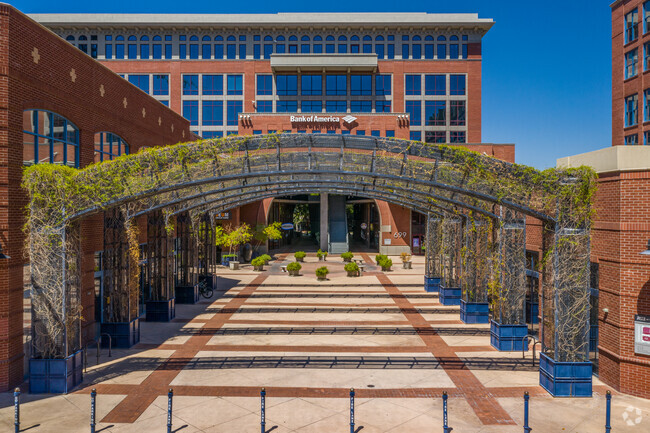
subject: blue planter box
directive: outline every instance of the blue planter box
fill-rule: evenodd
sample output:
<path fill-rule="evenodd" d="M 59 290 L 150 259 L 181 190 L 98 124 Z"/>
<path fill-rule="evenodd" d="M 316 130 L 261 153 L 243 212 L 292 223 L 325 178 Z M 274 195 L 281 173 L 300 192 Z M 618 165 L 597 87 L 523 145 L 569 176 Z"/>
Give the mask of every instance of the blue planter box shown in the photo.
<path fill-rule="evenodd" d="M 30 393 L 49 393 L 66 394 L 83 381 L 83 353 L 81 350 L 63 359 L 29 359 L 29 387 Z"/>
<path fill-rule="evenodd" d="M 442 279 L 435 277 L 428 277 L 424 277 L 425 282 L 424 283 L 424 287 L 426 292 L 439 292 L 440 290 L 440 280 Z"/>
<path fill-rule="evenodd" d="M 213 289 L 211 290 L 216 290 L 217 288 L 217 276 L 216 274 L 208 273 L 207 275 L 203 275 L 199 276 L 199 281 L 206 281 L 207 287 Z"/>
<path fill-rule="evenodd" d="M 526 305 L 524 315 L 525 313 L 525 323 L 532 324 L 539 324 L 539 303 L 531 303 L 530 301 L 526 301 Z"/>
<path fill-rule="evenodd" d="M 486 324 L 490 322 L 489 315 L 489 303 L 471 303 L 461 300 L 460 307 L 460 317 L 463 322 L 467 324 Z"/>
<path fill-rule="evenodd" d="M 175 286 L 175 293 L 176 303 L 181 304 L 194 304 L 198 302 L 200 297 L 199 286 L 197 284 L 190 286 Z"/>
<path fill-rule="evenodd" d="M 146 301 L 146 321 L 151 322 L 168 322 L 172 320 L 175 316 L 175 298 L 161 301 Z"/>
<path fill-rule="evenodd" d="M 224 266 L 228 267 L 230 261 L 236 261 L 237 259 L 237 257 L 232 257 L 232 256 L 230 257 L 222 257 L 222 262 L 220 263 Z"/>
<path fill-rule="evenodd" d="M 132 321 L 127 323 L 100 323 L 100 334 L 109 334 L 111 338 L 112 347 L 117 348 L 129 348 L 136 344 L 140 341 L 140 333 L 139 318 L 137 318 Z M 108 347 L 109 341 L 108 339 L 102 339 L 102 347 Z"/>
<path fill-rule="evenodd" d="M 591 325 L 590 328 L 589 346 L 589 350 L 590 352 L 594 352 L 597 350 L 598 346 L 598 342 L 599 334 L 598 325 Z"/>
<path fill-rule="evenodd" d="M 552 359 L 543 353 L 540 353 L 540 385 L 550 393 L 553 397 L 592 397 L 592 362 L 558 362 Z"/>
<path fill-rule="evenodd" d="M 528 350 L 526 345 L 523 344 L 523 339 L 528 333 L 528 329 L 527 325 L 503 325 L 493 320 L 490 323 L 491 345 L 500 351 L 517 351 Z"/>
<path fill-rule="evenodd" d="M 449 306 L 460 305 L 461 297 L 461 288 L 447 288 L 443 286 L 440 286 L 440 293 L 439 300 L 442 305 Z"/>

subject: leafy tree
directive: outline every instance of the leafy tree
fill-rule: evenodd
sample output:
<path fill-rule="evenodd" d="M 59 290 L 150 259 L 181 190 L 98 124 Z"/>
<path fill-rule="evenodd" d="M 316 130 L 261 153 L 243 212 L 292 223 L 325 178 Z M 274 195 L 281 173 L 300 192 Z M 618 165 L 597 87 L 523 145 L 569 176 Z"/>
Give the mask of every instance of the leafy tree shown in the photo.
<path fill-rule="evenodd" d="M 229 254 L 233 254 L 233 250 L 237 251 L 240 245 L 250 241 L 252 239 L 253 235 L 248 224 L 244 223 L 236 227 L 229 225 L 224 228 L 222 227 L 215 227 L 215 244 L 218 246 L 223 246 L 229 248 Z"/>

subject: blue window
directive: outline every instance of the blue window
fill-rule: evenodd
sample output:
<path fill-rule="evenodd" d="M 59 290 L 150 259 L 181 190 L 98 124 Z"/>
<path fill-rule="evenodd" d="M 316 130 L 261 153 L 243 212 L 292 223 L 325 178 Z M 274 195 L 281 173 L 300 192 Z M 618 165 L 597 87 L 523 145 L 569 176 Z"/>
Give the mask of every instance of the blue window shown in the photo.
<path fill-rule="evenodd" d="M 301 94 L 308 96 L 317 96 L 322 95 L 322 75 L 301 75 Z"/>
<path fill-rule="evenodd" d="M 297 101 L 293 100 L 282 100 L 276 102 L 276 112 L 297 112 Z"/>
<path fill-rule="evenodd" d="M 172 45 L 170 44 L 165 44 L 165 59 L 172 59 Z"/>
<path fill-rule="evenodd" d="M 389 137 L 395 137 L 395 130 L 386 130 L 386 135 L 384 136 Z"/>
<path fill-rule="evenodd" d="M 95 133 L 94 162 L 99 162 L 111 160 L 125 154 L 129 154 L 129 146 L 122 138 L 115 134 L 108 132 Z"/>
<path fill-rule="evenodd" d="M 450 132 L 450 143 L 466 143 L 466 132 L 462 131 L 454 131 Z"/>
<path fill-rule="evenodd" d="M 223 44 L 215 44 L 214 47 L 214 58 L 217 59 L 223 59 L 224 57 L 224 48 Z"/>
<path fill-rule="evenodd" d="M 637 124 L 638 95 L 635 94 L 625 98 L 625 127 L 633 126 Z"/>
<path fill-rule="evenodd" d="M 327 134 L 336 134 L 336 130 L 330 129 L 331 130 L 327 130 Z"/>
<path fill-rule="evenodd" d="M 434 59 L 434 48 L 433 37 L 428 35 L 425 39 L 426 43 L 425 44 L 424 55 L 425 59 Z"/>
<path fill-rule="evenodd" d="M 223 101 L 204 100 L 202 104 L 202 122 L 203 126 L 219 126 L 223 125 Z"/>
<path fill-rule="evenodd" d="M 198 95 L 198 75 L 182 75 L 183 85 L 183 95 Z"/>
<path fill-rule="evenodd" d="M 410 134 L 410 140 L 417 141 L 421 141 L 421 132 L 419 131 L 411 131 Z"/>
<path fill-rule="evenodd" d="M 444 131 L 425 131 L 425 141 L 428 143 L 446 143 L 446 132 Z"/>
<path fill-rule="evenodd" d="M 450 95 L 466 95 L 466 75 L 450 75 Z"/>
<path fill-rule="evenodd" d="M 202 91 L 203 95 L 223 95 L 223 75 L 203 75 Z"/>
<path fill-rule="evenodd" d="M 643 5 L 643 30 L 644 34 L 650 31 L 650 1 L 646 1 Z"/>
<path fill-rule="evenodd" d="M 350 94 L 354 96 L 357 95 L 372 95 L 372 75 L 350 75 Z"/>
<path fill-rule="evenodd" d="M 149 59 L 149 48 L 150 48 L 148 44 L 141 44 L 140 47 L 140 59 L 147 60 L 145 59 Z"/>
<path fill-rule="evenodd" d="M 365 130 L 356 130 L 356 135 L 364 136 L 366 135 Z"/>
<path fill-rule="evenodd" d="M 211 59 L 212 53 L 211 47 L 212 49 L 211 43 L 203 43 L 201 47 L 202 52 L 201 55 L 202 59 Z M 210 40 L 209 36 L 208 39 Z"/>
<path fill-rule="evenodd" d="M 227 59 L 236 59 L 236 44 L 227 44 Z"/>
<path fill-rule="evenodd" d="M 113 54 L 112 45 L 113 44 L 105 44 L 105 59 L 112 59 Z"/>
<path fill-rule="evenodd" d="M 452 100 L 450 103 L 450 126 L 465 126 L 466 122 L 466 105 L 465 101 L 461 101 Z"/>
<path fill-rule="evenodd" d="M 630 51 L 625 54 L 625 79 L 631 78 L 637 75 L 637 65 L 638 61 L 637 50 L 636 48 Z"/>
<path fill-rule="evenodd" d="M 351 101 L 350 102 L 350 106 L 351 112 L 367 113 L 372 112 L 372 101 L 368 100 L 363 100 L 361 101 L 355 100 Z"/>
<path fill-rule="evenodd" d="M 402 59 L 409 59 L 409 47 L 408 43 L 402 43 Z"/>
<path fill-rule="evenodd" d="M 239 121 L 238 120 L 238 116 L 242 111 L 243 101 L 227 101 L 227 126 L 237 126 Z"/>
<path fill-rule="evenodd" d="M 375 75 L 375 95 L 391 95 L 391 75 Z"/>
<path fill-rule="evenodd" d="M 128 77 L 128 81 L 133 84 L 141 90 L 148 94 L 149 94 L 149 75 L 136 75 L 130 74 Z"/>
<path fill-rule="evenodd" d="M 644 92 L 644 122 L 646 121 L 650 121 L 650 89 L 646 89 Z"/>
<path fill-rule="evenodd" d="M 347 102 L 345 101 L 333 101 L 329 100 L 327 101 L 326 102 L 326 112 L 331 113 L 345 113 L 347 110 Z"/>
<path fill-rule="evenodd" d="M 259 74 L 261 75 L 257 75 L 257 95 L 273 95 L 272 80 L 272 75 L 263 75 Z"/>
<path fill-rule="evenodd" d="M 644 145 L 650 145 L 650 131 L 645 131 L 644 134 Z"/>
<path fill-rule="evenodd" d="M 152 52 L 152 58 L 155 59 L 162 59 L 162 44 L 160 43 L 155 43 L 151 46 L 153 47 Z M 162 41 L 162 38 L 159 36 L 154 36 L 153 39 L 154 42 L 158 41 Z"/>
<path fill-rule="evenodd" d="M 124 59 L 125 53 L 124 48 L 125 50 L 124 44 L 122 43 L 116 43 L 115 46 L 115 58 L 118 59 Z M 115 38 L 116 42 L 120 41 L 124 41 L 124 37 L 120 35 L 119 35 Z"/>
<path fill-rule="evenodd" d="M 193 43 L 195 44 L 190 44 L 190 59 L 198 59 L 199 57 L 199 47 L 198 43 Z M 189 41 L 198 42 L 198 37 L 196 36 L 191 36 Z"/>
<path fill-rule="evenodd" d="M 273 101 L 258 101 L 256 102 L 257 112 L 261 113 L 262 112 L 272 112 L 273 110 Z"/>
<path fill-rule="evenodd" d="M 128 44 L 128 59 L 137 59 L 137 45 L 135 44 Z"/>
<path fill-rule="evenodd" d="M 322 101 L 318 100 L 320 101 L 302 101 L 301 106 L 301 111 L 304 113 L 317 113 L 322 111 Z"/>
<path fill-rule="evenodd" d="M 395 55 L 395 48 L 394 44 L 388 44 L 387 47 L 387 58 L 390 59 L 394 59 Z"/>
<path fill-rule="evenodd" d="M 223 137 L 223 132 L 221 131 L 203 131 L 202 136 L 205 139 L 219 138 Z"/>
<path fill-rule="evenodd" d="M 425 75 L 425 95 L 446 95 L 446 75 Z"/>
<path fill-rule="evenodd" d="M 300 52 L 303 53 L 310 53 L 310 44 L 306 43 L 308 44 L 301 44 L 301 48 Z"/>
<path fill-rule="evenodd" d="M 345 43 L 341 44 L 338 44 L 338 53 L 347 53 L 347 44 Z"/>
<path fill-rule="evenodd" d="M 276 75 L 276 89 L 277 95 L 283 96 L 290 95 L 297 95 L 297 75 Z"/>
<path fill-rule="evenodd" d="M 637 145 L 638 143 L 638 135 L 636 134 L 631 135 L 625 136 L 624 140 L 624 144 L 627 145 Z"/>
<path fill-rule="evenodd" d="M 384 44 L 379 44 L 375 43 L 375 52 L 377 56 L 378 59 L 380 60 L 384 59 L 385 55 L 385 48 Z"/>
<path fill-rule="evenodd" d="M 459 59 L 459 45 L 457 44 L 450 44 L 449 47 L 449 58 L 452 59 Z"/>
<path fill-rule="evenodd" d="M 341 133 L 343 135 L 350 135 L 350 131 L 348 130 L 342 130 Z"/>
<path fill-rule="evenodd" d="M 335 45 L 333 44 L 327 44 L 325 45 L 326 51 L 326 53 L 335 53 Z"/>
<path fill-rule="evenodd" d="M 169 95 L 169 75 L 153 75 L 153 95 Z"/>
<path fill-rule="evenodd" d="M 421 75 L 405 75 L 405 95 L 421 95 Z"/>
<path fill-rule="evenodd" d="M 187 45 L 183 44 L 182 44 L 180 45 L 179 46 L 179 59 L 186 59 L 187 57 Z"/>
<path fill-rule="evenodd" d="M 243 75 L 227 75 L 227 95 L 243 95 Z"/>
<path fill-rule="evenodd" d="M 23 115 L 23 161 L 25 165 L 32 165 L 36 163 L 51 163 L 75 167 L 79 167 L 79 131 L 77 127 L 65 118 L 55 113 L 39 110 L 24 110 Z"/>
<path fill-rule="evenodd" d="M 644 46 L 644 71 L 646 71 L 650 70 L 650 43 L 645 43 Z"/>
<path fill-rule="evenodd" d="M 447 58 L 447 49 L 446 51 L 447 45 L 445 44 L 438 44 L 437 47 L 437 59 L 439 59 L 443 60 Z"/>
<path fill-rule="evenodd" d="M 463 59 L 467 59 L 468 57 L 468 45 L 466 44 L 462 44 L 462 57 Z"/>
<path fill-rule="evenodd" d="M 239 37 L 239 41 L 241 42 L 245 42 L 246 40 L 246 36 L 244 35 L 240 35 Z"/>
<path fill-rule="evenodd" d="M 298 52 L 297 45 L 293 44 L 289 44 L 288 46 L 289 50 L 289 54 L 290 53 L 294 54 Z"/>
<path fill-rule="evenodd" d="M 629 43 L 637 39 L 638 35 L 638 12 L 636 8 L 634 10 L 625 15 L 625 44 Z"/>
<path fill-rule="evenodd" d="M 422 124 L 421 117 L 421 101 L 405 101 L 406 112 L 410 115 L 410 124 L 413 126 L 419 126 Z"/>
<path fill-rule="evenodd" d="M 264 44 L 264 59 L 270 59 L 270 57 L 273 52 L 273 45 L 271 44 Z"/>
<path fill-rule="evenodd" d="M 253 130 L 253 135 L 260 135 L 262 134 L 262 130 Z"/>
<path fill-rule="evenodd" d="M 169 101 L 167 100 L 160 100 L 159 102 L 164 105 L 164 106 L 169 107 Z"/>
<path fill-rule="evenodd" d="M 378 130 L 371 130 L 371 136 L 376 137 L 380 137 L 380 131 Z"/>
<path fill-rule="evenodd" d="M 376 110 L 374 110 L 378 113 L 383 112 L 391 112 L 391 101 L 385 101 L 377 100 L 376 103 Z"/>
<path fill-rule="evenodd" d="M 244 44 L 240 44 L 239 47 L 239 59 L 243 59 L 242 60 L 246 59 L 247 54 L 246 53 L 246 45 Z"/>
<path fill-rule="evenodd" d="M 421 48 L 422 50 L 422 48 L 421 44 L 417 43 L 416 44 L 412 44 L 412 58 L 415 59 L 421 59 L 422 55 Z M 419 41 L 421 37 L 417 36 L 414 36 L 413 39 L 415 41 Z"/>
<path fill-rule="evenodd" d="M 321 130 L 312 130 L 312 134 L 317 134 L 321 133 Z"/>
<path fill-rule="evenodd" d="M 254 44 L 253 48 L 254 48 L 253 54 L 253 58 L 257 60 L 261 58 L 261 49 L 260 44 Z"/>
<path fill-rule="evenodd" d="M 190 121 L 190 125 L 194 126 L 198 125 L 198 101 L 183 101 L 183 117 Z"/>
<path fill-rule="evenodd" d="M 334 95 L 343 96 L 347 95 L 347 75 L 326 75 L 326 95 Z"/>
<path fill-rule="evenodd" d="M 446 101 L 425 101 L 425 124 L 431 126 L 446 126 Z"/>

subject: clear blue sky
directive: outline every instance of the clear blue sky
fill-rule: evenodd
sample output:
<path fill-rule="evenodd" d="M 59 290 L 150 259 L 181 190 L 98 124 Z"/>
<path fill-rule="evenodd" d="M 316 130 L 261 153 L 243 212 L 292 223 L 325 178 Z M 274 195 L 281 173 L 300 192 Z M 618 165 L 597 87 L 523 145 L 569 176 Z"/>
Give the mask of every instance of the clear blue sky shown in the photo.
<path fill-rule="evenodd" d="M 256 0 L 241 2 L 194 0 L 190 2 L 163 0 L 152 0 L 96 2 L 22 0 L 11 3 L 23 12 L 32 13 L 112 12 L 117 13 L 232 13 L 315 12 L 477 12 L 481 18 L 493 18 L 496 23 L 484 38 L 483 53 L 483 142 L 516 143 L 516 162 L 543 168 L 554 166 L 556 158 L 611 146 L 611 30 L 609 0 L 579 0 L 560 3 L 513 0 L 440 0 L 401 2 L 381 0 L 341 0 L 276 2 Z"/>

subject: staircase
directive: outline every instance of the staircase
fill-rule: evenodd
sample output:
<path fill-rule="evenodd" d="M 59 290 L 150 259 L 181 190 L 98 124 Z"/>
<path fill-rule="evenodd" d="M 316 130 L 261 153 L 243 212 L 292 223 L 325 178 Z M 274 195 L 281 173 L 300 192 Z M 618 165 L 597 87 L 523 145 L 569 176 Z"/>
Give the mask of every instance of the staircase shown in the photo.
<path fill-rule="evenodd" d="M 329 195 L 329 247 L 328 249 L 330 254 L 340 254 L 349 251 L 346 206 L 346 196 Z"/>

